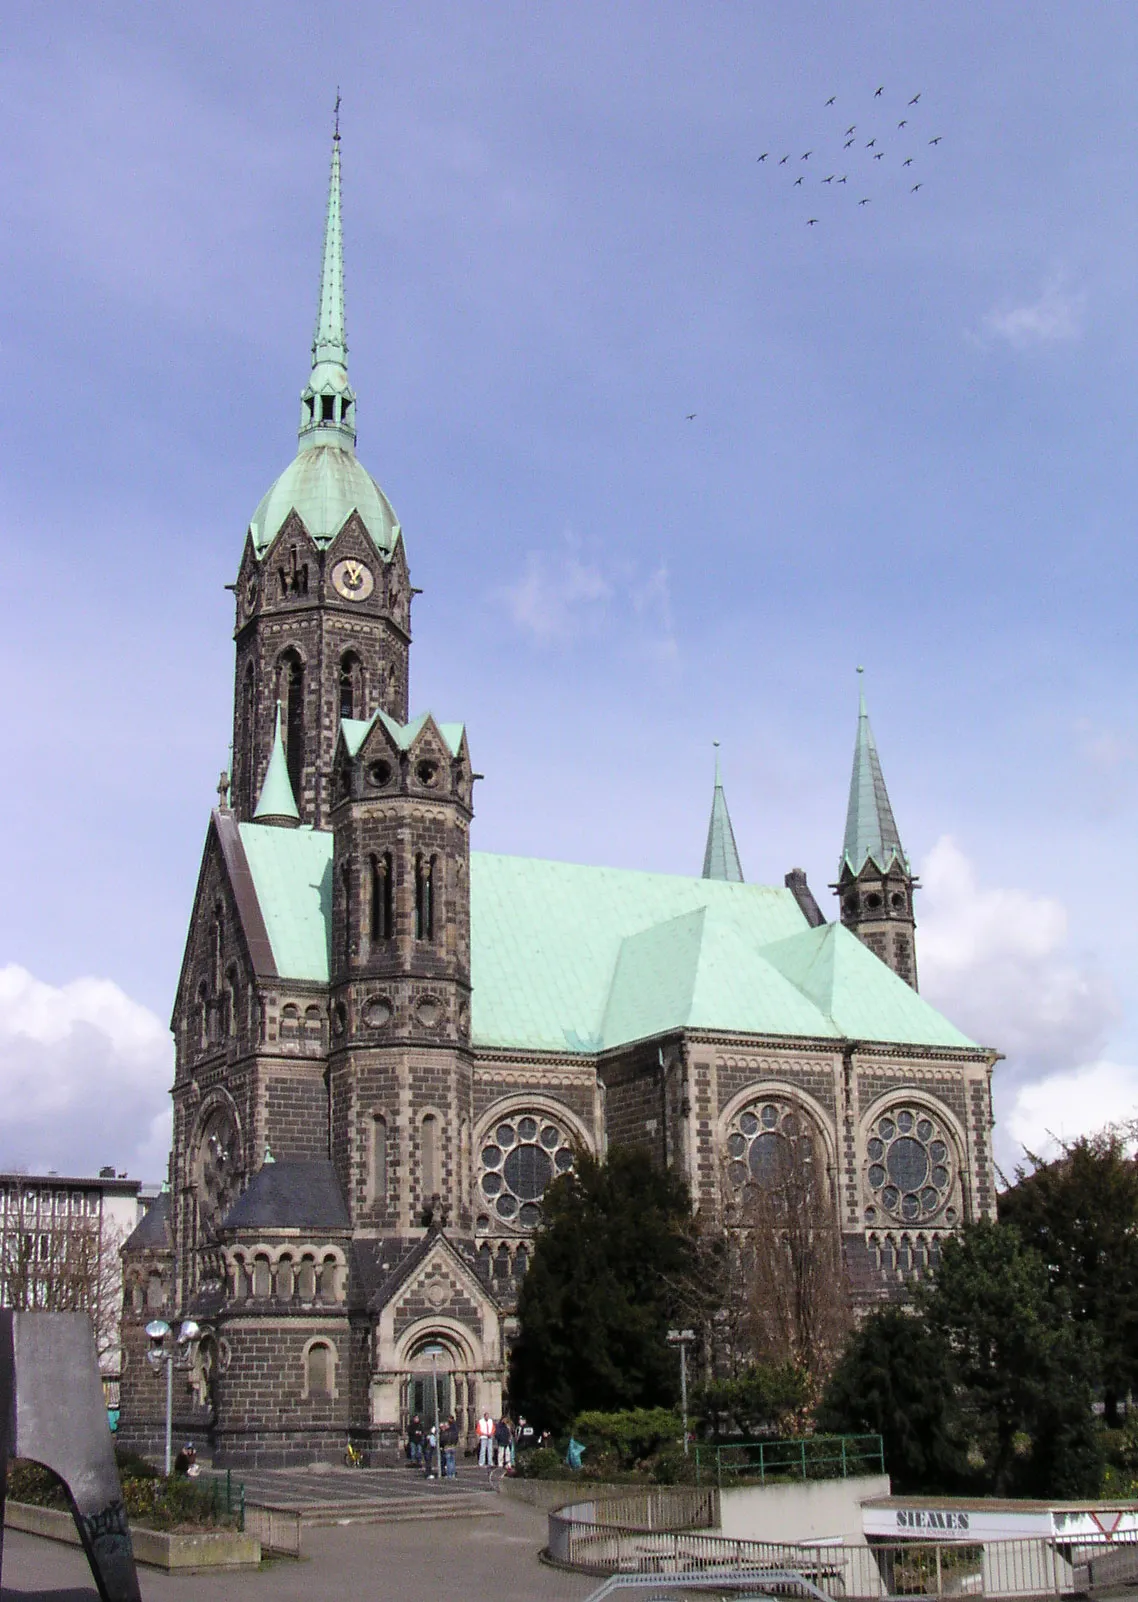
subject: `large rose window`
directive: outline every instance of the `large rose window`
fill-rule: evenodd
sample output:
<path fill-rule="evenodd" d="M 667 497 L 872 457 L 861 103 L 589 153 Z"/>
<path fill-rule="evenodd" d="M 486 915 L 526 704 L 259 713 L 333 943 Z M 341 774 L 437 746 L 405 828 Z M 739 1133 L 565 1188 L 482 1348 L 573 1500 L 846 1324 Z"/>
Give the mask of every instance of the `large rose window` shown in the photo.
<path fill-rule="evenodd" d="M 525 1228 L 534 1228 L 540 1221 L 540 1200 L 547 1186 L 557 1174 L 566 1172 L 573 1167 L 573 1155 L 568 1132 L 551 1118 L 524 1115 L 502 1121 L 486 1134 L 480 1156 L 480 1190 L 483 1203 L 491 1208 L 498 1221 Z M 488 1212 L 478 1218 L 479 1229 L 489 1230 L 494 1220 Z"/>
<path fill-rule="evenodd" d="M 199 1213 L 203 1224 L 210 1233 L 215 1230 L 237 1198 L 240 1186 L 240 1152 L 238 1132 L 234 1116 L 228 1107 L 220 1107 L 210 1115 L 203 1129 L 198 1149 Z"/>
<path fill-rule="evenodd" d="M 799 1107 L 785 1100 L 768 1099 L 746 1108 L 736 1115 L 729 1128 L 726 1141 L 729 1180 L 738 1189 L 749 1183 L 757 1184 L 767 1190 L 776 1190 L 787 1182 L 797 1161 L 811 1161 L 813 1154 L 813 1130 Z"/>
<path fill-rule="evenodd" d="M 954 1177 L 950 1143 L 946 1134 L 929 1114 L 918 1108 L 901 1107 L 879 1116 L 870 1129 L 866 1150 L 867 1162 L 866 1178 L 872 1201 L 866 1210 L 867 1222 L 876 1222 L 879 1208 L 891 1217 L 907 1223 L 925 1222 L 938 1214 L 949 1197 Z M 947 1208 L 944 1221 L 951 1224 L 957 1220 L 954 1208 Z"/>

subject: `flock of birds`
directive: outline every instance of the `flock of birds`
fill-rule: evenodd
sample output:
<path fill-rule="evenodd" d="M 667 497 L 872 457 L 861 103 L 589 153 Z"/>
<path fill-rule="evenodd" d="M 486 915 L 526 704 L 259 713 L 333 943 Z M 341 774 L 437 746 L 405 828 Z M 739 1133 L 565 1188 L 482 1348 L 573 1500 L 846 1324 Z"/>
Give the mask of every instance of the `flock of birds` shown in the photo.
<path fill-rule="evenodd" d="M 871 109 L 874 121 L 852 122 L 838 140 L 827 137 L 826 147 L 841 145 L 834 156 L 827 158 L 821 147 L 808 149 L 798 155 L 765 150 L 756 158 L 759 164 L 769 163 L 774 173 L 794 163 L 791 170 L 800 169 L 789 187 L 811 196 L 819 192 L 857 194 L 857 208 L 863 208 L 873 203 L 869 178 L 900 175 L 906 184 L 912 176 L 917 180 L 909 185 L 909 195 L 917 195 L 925 185 L 921 167 L 917 166 L 918 152 L 934 150 L 943 142 L 940 133 L 930 133 L 921 107 L 922 93 L 917 92 L 890 115 L 883 85 L 879 85 L 872 96 Z M 825 110 L 835 114 L 834 131 L 840 126 L 836 94 L 825 101 Z M 819 216 L 808 216 L 805 226 L 812 228 L 821 223 Z M 892 127 L 893 119 L 900 108 L 901 114 Z M 802 163 L 815 163 L 802 170 Z"/>

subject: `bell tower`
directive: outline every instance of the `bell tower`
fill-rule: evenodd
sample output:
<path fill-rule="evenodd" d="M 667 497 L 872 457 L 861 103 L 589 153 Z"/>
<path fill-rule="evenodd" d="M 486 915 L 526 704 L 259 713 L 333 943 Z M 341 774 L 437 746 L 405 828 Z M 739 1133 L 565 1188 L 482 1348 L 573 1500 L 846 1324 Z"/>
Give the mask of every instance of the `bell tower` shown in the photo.
<path fill-rule="evenodd" d="M 863 692 L 859 693 L 858 725 L 850 787 L 845 836 L 837 883 L 832 887 L 839 897 L 841 922 L 913 989 L 918 989 L 915 944 L 914 890 L 919 887 L 904 852 L 885 784 Z"/>
<path fill-rule="evenodd" d="M 301 395 L 297 456 L 264 496 L 250 520 L 236 585 L 236 665 L 234 707 L 232 805 L 239 822 L 252 819 L 274 746 L 278 706 L 288 777 L 302 824 L 328 828 L 335 740 L 341 719 L 366 720 L 380 709 L 401 722 L 407 717 L 411 592 L 400 526 L 386 495 L 356 457 L 356 397 L 348 379 L 344 292 L 339 122 L 333 140 L 318 309 L 308 381 Z"/>

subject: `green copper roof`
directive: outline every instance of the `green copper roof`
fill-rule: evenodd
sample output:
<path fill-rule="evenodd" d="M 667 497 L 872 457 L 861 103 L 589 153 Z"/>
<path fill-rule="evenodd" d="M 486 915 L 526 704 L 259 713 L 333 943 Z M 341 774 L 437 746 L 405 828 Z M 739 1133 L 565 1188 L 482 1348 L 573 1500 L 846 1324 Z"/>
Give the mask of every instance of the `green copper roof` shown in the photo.
<path fill-rule="evenodd" d="M 281 704 L 277 701 L 275 729 L 272 749 L 254 816 L 256 820 L 263 822 L 280 819 L 298 821 L 300 816 L 289 776 L 281 726 Z"/>
<path fill-rule="evenodd" d="M 399 750 L 409 750 L 432 715 L 428 710 L 406 724 L 401 724 L 381 710 L 367 720 L 343 719 L 341 725 L 349 754 L 354 757 L 359 751 L 377 719 L 381 721 Z M 464 724 L 452 722 L 435 722 L 452 755 L 458 756 L 464 732 Z"/>
<path fill-rule="evenodd" d="M 907 863 L 887 792 L 863 694 L 859 701 L 859 719 L 850 787 L 842 861 L 838 870 L 847 865 L 856 876 L 870 859 L 884 873 L 896 859 L 907 868 Z"/>
<path fill-rule="evenodd" d="M 723 788 L 718 753 L 715 762 L 715 782 L 702 873 L 703 878 L 743 883 L 743 874 Z"/>
<path fill-rule="evenodd" d="M 324 238 L 320 297 L 312 350 L 313 369 L 323 363 L 333 363 L 346 369 L 347 362 L 341 205 L 340 135 L 337 127 L 334 136 Z"/>
<path fill-rule="evenodd" d="M 821 1039 L 851 1039 L 921 1047 L 969 1048 L 973 1043 L 910 989 L 839 923 L 810 929 L 789 890 L 476 853 L 471 858 L 473 1034 L 477 1046 L 587 1054 L 681 1028 Z M 244 822 L 240 832 L 280 976 L 328 982 L 333 835 L 304 827 L 288 831 Z"/>
<path fill-rule="evenodd" d="M 332 834 L 303 825 L 292 831 L 255 823 L 241 823 L 238 827 L 280 977 L 328 983 L 332 892 Z"/>

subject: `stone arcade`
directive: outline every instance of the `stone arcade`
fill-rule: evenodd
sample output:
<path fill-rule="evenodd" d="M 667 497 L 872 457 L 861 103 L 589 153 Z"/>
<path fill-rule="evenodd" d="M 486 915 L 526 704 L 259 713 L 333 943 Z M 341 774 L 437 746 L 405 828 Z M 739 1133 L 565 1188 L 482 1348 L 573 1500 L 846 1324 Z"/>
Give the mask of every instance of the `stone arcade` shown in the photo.
<path fill-rule="evenodd" d="M 994 1210 L 990 1141 L 992 1052 L 971 1042 L 918 996 L 911 873 L 897 832 L 864 707 L 860 710 L 836 922 L 826 923 L 799 869 L 779 888 L 745 884 L 717 772 L 703 877 L 648 874 L 470 852 L 474 773 L 464 725 L 409 712 L 410 582 L 403 533 L 387 498 L 356 457 L 356 400 L 346 372 L 338 133 L 333 148 L 318 319 L 295 459 L 262 499 L 249 523 L 237 573 L 233 771 L 209 824 L 173 1016 L 176 1062 L 170 1186 L 126 1246 L 122 1439 L 151 1446 L 162 1430 L 163 1394 L 144 1359 L 146 1319 L 193 1315 L 208 1331 L 178 1401 L 178 1431 L 205 1439 L 221 1462 L 270 1464 L 340 1456 L 349 1436 L 373 1453 L 395 1444 L 412 1412 L 426 1412 L 431 1348 L 442 1348 L 443 1403 L 469 1432 L 483 1407 L 499 1412 L 513 1308 L 547 1183 L 582 1151 L 635 1141 L 687 1176 L 697 1207 L 717 1216 L 744 1183 L 776 1173 L 787 1143 L 809 1133 L 830 1171 L 851 1281 L 862 1300 L 893 1295 L 936 1256 L 945 1231 Z"/>

